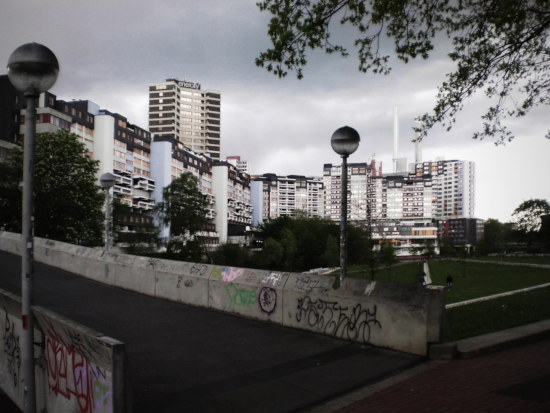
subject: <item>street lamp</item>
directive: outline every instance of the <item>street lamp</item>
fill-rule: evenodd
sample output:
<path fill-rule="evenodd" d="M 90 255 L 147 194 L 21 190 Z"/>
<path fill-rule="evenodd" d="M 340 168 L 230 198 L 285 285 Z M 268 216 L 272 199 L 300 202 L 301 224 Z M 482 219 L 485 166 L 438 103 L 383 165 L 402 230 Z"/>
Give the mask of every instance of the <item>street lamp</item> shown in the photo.
<path fill-rule="evenodd" d="M 108 251 L 110 250 L 112 245 L 111 216 L 111 211 L 110 190 L 116 182 L 116 176 L 110 172 L 106 172 L 100 176 L 100 183 L 102 187 L 106 190 L 106 196 L 105 219 L 105 250 Z"/>
<path fill-rule="evenodd" d="M 341 204 L 340 227 L 340 278 L 335 279 L 334 288 L 338 288 L 342 285 L 343 281 L 347 274 L 347 187 L 347 160 L 348 156 L 356 151 L 359 145 L 360 137 L 356 130 L 348 126 L 344 126 L 336 130 L 331 137 L 331 145 L 333 150 L 342 157 L 341 178 Z"/>
<path fill-rule="evenodd" d="M 23 188 L 22 207 L 22 329 L 21 342 L 24 379 L 24 413 L 34 413 L 36 409 L 36 399 L 34 365 L 34 351 L 33 320 L 31 315 L 33 266 L 33 221 L 32 217 L 34 204 L 33 194 L 34 190 L 34 165 L 36 122 L 36 110 L 40 94 L 51 88 L 56 82 L 59 70 L 59 65 L 56 57 L 52 51 L 45 46 L 35 43 L 28 43 L 17 48 L 9 57 L 7 66 L 9 80 L 16 89 L 24 93 L 26 100 L 24 150 Z"/>

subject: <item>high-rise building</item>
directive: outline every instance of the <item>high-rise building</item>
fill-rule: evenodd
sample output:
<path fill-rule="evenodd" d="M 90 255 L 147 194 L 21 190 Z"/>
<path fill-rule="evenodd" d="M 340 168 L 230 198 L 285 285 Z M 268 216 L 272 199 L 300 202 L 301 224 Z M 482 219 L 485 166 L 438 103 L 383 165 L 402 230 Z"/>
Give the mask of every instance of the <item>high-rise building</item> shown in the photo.
<path fill-rule="evenodd" d="M 372 193 L 370 201 L 371 211 L 371 216 L 373 220 L 418 219 L 434 219 L 433 194 L 432 180 L 430 176 L 420 177 L 413 175 L 396 173 L 378 176 L 372 178 Z"/>
<path fill-rule="evenodd" d="M 472 161 L 456 160 L 438 160 L 434 161 L 426 162 L 416 164 L 416 177 L 430 176 L 433 181 L 434 203 L 434 217 L 440 220 L 454 218 L 475 218 L 475 163 Z"/>
<path fill-rule="evenodd" d="M 99 162 L 97 176 L 98 182 L 101 175 L 106 172 L 114 173 L 117 179 L 112 191 L 119 195 L 121 201 L 131 207 L 131 212 L 118 223 L 127 231 L 134 231 L 138 226 L 151 224 L 152 220 L 150 212 L 154 205 L 152 194 L 155 188 L 155 183 L 151 176 L 151 163 L 150 154 L 151 136 L 149 132 L 129 122 L 124 116 L 101 109 L 97 104 L 87 100 L 76 100 L 68 101 L 58 100 L 56 96 L 49 92 L 40 94 L 38 103 L 36 133 L 53 133 L 62 129 L 73 132 L 85 146 L 89 156 Z M 15 92 L 6 76 L 0 76 L 0 105 L 3 113 L 9 113 L 9 117 L 0 117 L 0 139 L 10 145 L 23 142 L 25 129 L 24 97 Z"/>
<path fill-rule="evenodd" d="M 227 162 L 233 165 L 240 171 L 249 174 L 249 170 L 248 163 L 246 160 L 242 160 L 240 156 L 227 156 L 226 159 Z"/>
<path fill-rule="evenodd" d="M 372 190 L 371 185 L 371 164 L 365 163 L 348 163 L 348 220 L 362 225 L 368 221 L 368 207 L 369 195 Z M 323 181 L 325 192 L 325 209 L 324 216 L 334 221 L 340 221 L 341 199 L 341 176 L 342 170 L 341 165 L 324 164 L 323 173 Z"/>
<path fill-rule="evenodd" d="M 233 165 L 227 162 L 219 161 L 215 161 L 212 166 L 212 172 L 213 190 L 216 198 L 215 207 L 216 215 L 215 222 L 220 244 L 228 242 L 230 236 L 242 236 L 252 224 L 252 210 L 251 199 L 250 176 L 239 170 Z"/>
<path fill-rule="evenodd" d="M 168 79 L 164 82 L 149 85 L 149 130 L 157 138 L 173 138 L 180 142 L 186 147 L 197 153 L 207 154 L 214 160 L 220 160 L 221 124 L 221 92 L 211 90 L 202 90 L 200 83 Z"/>
<path fill-rule="evenodd" d="M 209 203 L 207 217 L 210 222 L 203 229 L 198 235 L 206 244 L 214 245 L 218 243 L 218 235 L 216 231 L 214 220 L 216 216 L 214 193 L 213 195 L 212 159 L 204 154 L 196 153 L 188 149 L 179 141 L 172 137 L 155 137 L 153 141 L 151 150 L 152 176 L 156 183 L 156 188 L 153 195 L 156 202 L 161 202 L 163 199 L 163 189 L 169 185 L 173 180 L 178 178 L 184 173 L 188 172 L 194 175 L 197 180 L 199 190 L 205 196 Z M 161 228 L 161 238 L 165 241 L 169 241 L 169 228 Z"/>
<path fill-rule="evenodd" d="M 256 226 L 268 219 L 274 219 L 280 216 L 285 215 L 293 216 L 300 210 L 309 217 L 322 217 L 324 214 L 324 198 L 323 183 L 321 178 L 300 176 L 299 175 L 278 176 L 274 174 L 268 173 L 260 176 L 255 176 L 251 184 L 251 195 L 252 199 L 254 224 Z"/>

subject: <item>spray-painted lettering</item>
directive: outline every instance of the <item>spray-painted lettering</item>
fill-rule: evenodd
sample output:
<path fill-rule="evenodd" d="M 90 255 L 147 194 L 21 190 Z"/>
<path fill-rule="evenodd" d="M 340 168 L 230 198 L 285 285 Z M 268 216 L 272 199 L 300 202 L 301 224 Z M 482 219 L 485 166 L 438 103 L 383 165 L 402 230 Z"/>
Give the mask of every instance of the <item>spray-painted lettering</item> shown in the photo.
<path fill-rule="evenodd" d="M 335 301 L 330 302 L 320 299 L 313 299 L 308 296 L 298 299 L 297 303 L 296 322 L 306 324 L 317 331 L 340 338 L 366 343 L 370 342 L 371 332 L 371 328 L 376 327 L 381 328 L 381 323 L 376 319 L 377 308 L 375 305 L 372 310 L 368 308 L 363 309 L 361 304 L 357 304 L 351 309 L 346 306 L 342 306 Z"/>
<path fill-rule="evenodd" d="M 93 339 L 87 337 L 70 328 L 63 329 L 62 333 L 58 333 L 50 322 L 46 324 L 45 350 L 46 372 L 50 391 L 58 397 L 62 397 L 68 400 L 74 400 L 75 406 L 80 413 L 105 413 L 113 411 L 113 399 L 112 386 L 109 372 L 95 363 L 90 362 L 89 355 L 93 354 L 103 358 L 101 347 L 93 343 Z"/>
<path fill-rule="evenodd" d="M 13 383 L 14 387 L 18 387 L 20 379 L 21 355 L 19 342 L 19 338 L 15 333 L 15 327 L 13 322 L 10 323 L 10 318 L 9 320 L 7 309 L 3 308 L 5 313 L 3 341 L 4 353 L 6 355 L 7 367 L 9 376 L 13 379 Z"/>
<path fill-rule="evenodd" d="M 308 276 L 303 278 L 296 278 L 295 288 L 300 291 L 308 293 L 314 291 L 321 294 L 326 295 L 328 292 L 328 288 L 326 285 L 322 285 L 319 279 L 313 278 Z"/>
<path fill-rule="evenodd" d="M 231 303 L 236 306 L 241 307 L 249 306 L 255 303 L 257 298 L 257 292 L 253 290 L 242 289 L 237 287 L 233 284 L 229 284 L 224 288 L 228 294 Z"/>
<path fill-rule="evenodd" d="M 268 276 L 264 276 L 263 280 L 262 278 L 262 283 L 264 284 L 268 284 L 272 286 L 279 287 L 281 286 L 286 274 L 271 272 Z"/>

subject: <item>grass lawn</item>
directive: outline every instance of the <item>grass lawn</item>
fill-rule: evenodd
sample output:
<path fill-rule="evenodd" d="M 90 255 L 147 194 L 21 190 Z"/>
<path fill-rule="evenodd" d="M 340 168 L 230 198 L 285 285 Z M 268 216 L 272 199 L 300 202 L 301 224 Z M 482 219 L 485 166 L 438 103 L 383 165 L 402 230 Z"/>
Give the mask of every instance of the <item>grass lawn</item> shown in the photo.
<path fill-rule="evenodd" d="M 474 259 L 486 261 L 504 262 L 519 263 L 537 264 L 546 265 L 550 265 L 550 256 L 546 255 L 542 255 L 538 256 L 538 255 L 515 256 L 509 255 L 511 256 L 505 255 L 507 256 L 493 256 L 472 258 Z"/>
<path fill-rule="evenodd" d="M 478 263 L 443 260 L 435 260 L 429 262 L 432 283 L 436 285 L 446 285 L 446 278 L 448 274 L 452 276 L 454 283 L 453 287 L 446 295 L 446 303 L 452 303 L 477 298 L 546 283 L 550 283 L 550 269 L 525 267 L 515 267 Z"/>
<path fill-rule="evenodd" d="M 550 319 L 550 287 L 548 287 L 514 295 L 453 308 L 446 310 L 444 341 L 448 342 L 501 330 L 543 320 Z"/>
<path fill-rule="evenodd" d="M 446 310 L 445 341 L 451 341 L 526 324 L 550 318 L 550 287 L 515 295 Z M 453 276 L 454 286 L 446 292 L 446 303 L 453 303 L 542 284 L 550 283 L 550 269 L 509 266 L 449 260 L 430 260 L 429 265 L 432 284 L 445 286 L 447 275 Z M 374 280 L 407 283 L 419 283 L 419 278 L 422 271 L 422 263 L 415 262 L 396 265 L 390 269 L 384 269 L 376 272 Z M 363 267 L 351 267 L 348 272 L 349 277 L 370 279 L 370 273 Z M 544 262 L 533 259 L 533 263 L 543 264 Z M 527 257 L 512 257 L 524 259 Z"/>

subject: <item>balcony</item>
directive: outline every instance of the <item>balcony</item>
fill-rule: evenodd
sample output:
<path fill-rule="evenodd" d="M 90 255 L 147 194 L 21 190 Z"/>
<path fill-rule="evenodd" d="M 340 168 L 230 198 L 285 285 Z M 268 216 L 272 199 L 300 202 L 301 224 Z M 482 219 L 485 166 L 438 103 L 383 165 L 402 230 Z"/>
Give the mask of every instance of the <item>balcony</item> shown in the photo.
<path fill-rule="evenodd" d="M 133 180 L 133 188 L 142 190 L 150 192 L 150 191 L 154 191 L 155 187 L 155 185 L 154 180 L 149 179 L 144 177 L 134 177 Z"/>
<path fill-rule="evenodd" d="M 132 194 L 132 190 L 133 189 L 118 185 L 115 185 L 113 188 L 113 192 L 125 195 L 130 195 Z"/>

